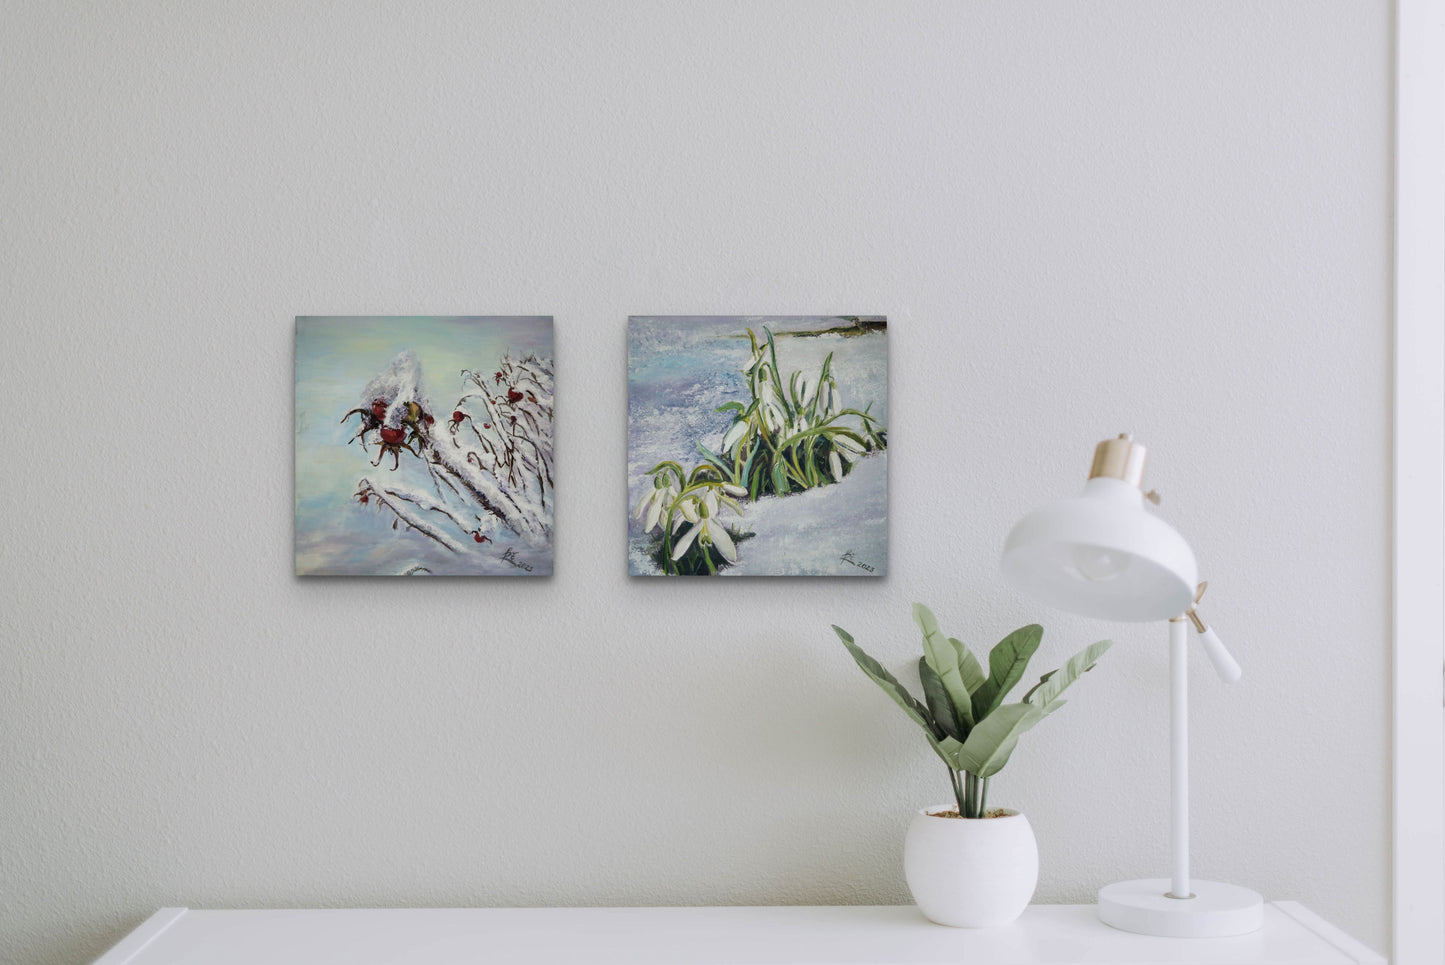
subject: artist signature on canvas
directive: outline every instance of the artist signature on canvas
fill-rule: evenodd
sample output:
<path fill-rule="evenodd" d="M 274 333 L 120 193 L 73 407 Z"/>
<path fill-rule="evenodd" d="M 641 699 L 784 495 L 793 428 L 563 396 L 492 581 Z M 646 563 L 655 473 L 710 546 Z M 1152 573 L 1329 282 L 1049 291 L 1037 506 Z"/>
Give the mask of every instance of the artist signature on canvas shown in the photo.
<path fill-rule="evenodd" d="M 849 550 L 840 557 L 841 561 L 848 563 L 867 572 L 875 572 L 875 567 L 856 558 L 854 551 Z"/>
<path fill-rule="evenodd" d="M 515 567 L 523 570 L 527 572 L 533 572 L 533 567 L 531 564 L 521 561 L 516 557 L 514 549 L 508 548 L 501 557 L 503 561 L 508 563 Z"/>

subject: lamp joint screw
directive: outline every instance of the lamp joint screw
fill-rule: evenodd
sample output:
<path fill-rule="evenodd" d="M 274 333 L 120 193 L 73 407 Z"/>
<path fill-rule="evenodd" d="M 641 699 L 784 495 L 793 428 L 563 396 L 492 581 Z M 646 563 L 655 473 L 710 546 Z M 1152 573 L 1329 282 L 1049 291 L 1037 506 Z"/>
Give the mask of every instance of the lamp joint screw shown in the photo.
<path fill-rule="evenodd" d="M 1202 634 L 1207 631 L 1207 627 L 1197 612 L 1197 607 L 1205 592 L 1208 586 L 1208 581 L 1203 581 L 1197 585 L 1194 601 L 1190 608 L 1185 615 L 1192 623 L 1198 633 Z"/>

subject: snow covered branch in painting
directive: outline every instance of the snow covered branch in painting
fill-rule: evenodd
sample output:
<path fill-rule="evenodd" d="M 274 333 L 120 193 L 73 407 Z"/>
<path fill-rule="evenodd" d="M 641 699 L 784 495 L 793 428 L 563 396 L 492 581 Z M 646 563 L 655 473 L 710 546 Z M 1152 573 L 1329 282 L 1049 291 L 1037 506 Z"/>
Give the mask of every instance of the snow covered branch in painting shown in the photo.
<path fill-rule="evenodd" d="M 378 449 L 371 463 L 388 475 L 413 466 L 399 479 L 363 477 L 354 496 L 359 503 L 393 515 L 393 529 L 403 526 L 458 554 L 466 548 L 459 535 L 483 544 L 497 525 L 505 527 L 533 546 L 544 546 L 552 536 L 552 515 L 547 503 L 553 488 L 553 378 L 551 361 L 533 355 L 504 357 L 490 377 L 467 370 L 462 372 L 462 393 L 445 425 L 439 425 L 422 385 L 420 366 L 414 353 L 404 351 L 363 388 L 362 405 L 347 412 L 341 421 L 360 418 L 351 442 Z"/>
<path fill-rule="evenodd" d="M 369 505 L 374 501 L 378 511 L 389 512 L 394 516 L 393 529 L 403 522 L 410 528 L 433 540 L 454 553 L 460 553 L 465 547 L 453 539 L 431 519 L 426 516 L 426 512 L 434 512 L 465 529 L 465 524 L 452 510 L 420 494 L 398 486 L 388 486 L 378 489 L 365 477 L 360 482 L 356 497 L 361 505 Z"/>

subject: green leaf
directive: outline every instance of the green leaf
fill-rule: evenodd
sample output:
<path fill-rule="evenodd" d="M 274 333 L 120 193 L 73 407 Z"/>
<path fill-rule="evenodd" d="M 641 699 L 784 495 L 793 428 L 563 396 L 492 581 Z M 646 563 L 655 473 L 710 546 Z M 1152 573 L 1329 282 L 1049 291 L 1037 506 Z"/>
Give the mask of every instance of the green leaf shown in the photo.
<path fill-rule="evenodd" d="M 1062 692 L 1077 680 L 1084 673 L 1092 669 L 1099 659 L 1112 645 L 1111 640 L 1102 640 L 1087 647 L 1069 659 L 1062 667 L 1043 676 L 1038 684 L 1025 695 L 1024 701 L 1040 707 L 1050 708 Z"/>
<path fill-rule="evenodd" d="M 929 736 L 934 743 L 946 736 L 933 720 L 927 707 L 914 698 L 900 682 L 880 664 L 855 644 L 853 637 L 834 624 L 833 629 L 863 671 L 899 705 Z"/>
<path fill-rule="evenodd" d="M 951 737 L 945 737 L 941 740 L 933 740 L 930 734 L 935 751 L 942 760 L 955 771 L 962 769 L 959 763 L 959 756 L 965 744 Z"/>
<path fill-rule="evenodd" d="M 763 451 L 766 448 L 760 443 L 753 445 L 743 466 L 736 478 L 742 482 L 739 484 L 745 484 L 752 474 L 753 464 L 757 457 L 758 453 Z M 756 499 L 756 493 L 750 497 Z M 743 438 L 747 439 L 751 432 Z"/>
<path fill-rule="evenodd" d="M 782 439 L 778 443 L 779 447 L 784 449 L 795 446 L 805 441 L 810 443 L 818 437 L 832 434 L 840 431 L 838 427 L 826 423 L 822 423 L 817 425 L 808 427 Z"/>
<path fill-rule="evenodd" d="M 986 677 L 977 659 L 962 642 L 954 638 L 948 638 L 958 656 L 958 663 L 961 677 L 970 696 L 976 692 L 986 681 Z"/>
<path fill-rule="evenodd" d="M 765 325 L 764 330 L 771 362 L 773 381 L 781 402 L 783 393 L 778 365 L 775 342 L 773 334 Z"/>
<path fill-rule="evenodd" d="M 1032 624 L 1013 631 L 995 646 L 989 654 L 989 679 L 972 695 L 972 707 L 975 721 L 982 721 L 1001 705 L 1004 698 L 1022 677 L 1029 661 L 1039 646 L 1043 631 L 1039 625 Z"/>
<path fill-rule="evenodd" d="M 720 413 L 732 410 L 742 414 L 745 410 L 741 402 L 735 401 L 730 401 L 716 408 L 715 412 Z"/>
<path fill-rule="evenodd" d="M 913 606 L 913 619 L 923 633 L 923 647 L 928 665 L 940 679 L 964 728 L 971 728 L 977 718 L 973 711 L 971 698 L 961 673 L 957 652 L 952 644 L 940 631 L 935 617 L 927 607 L 916 602 Z"/>
<path fill-rule="evenodd" d="M 717 468 L 724 474 L 724 478 L 730 481 L 732 477 L 733 469 L 732 465 L 718 455 L 712 452 L 700 442 L 696 442 L 695 445 L 707 462 Z"/>
<path fill-rule="evenodd" d="M 950 698 L 942 681 L 928 664 L 926 657 L 919 657 L 919 672 L 926 703 L 937 726 L 949 737 L 962 741 L 967 737 L 967 727 L 961 727 L 958 721 Z"/>
<path fill-rule="evenodd" d="M 1059 671 L 1056 669 L 1043 674 L 1040 678 L 1039 682 L 1024 695 L 1023 700 L 1027 702 L 1032 702 L 1031 697 Z"/>
<path fill-rule="evenodd" d="M 1020 736 L 1046 716 L 1047 710 L 1031 704 L 1017 703 L 1000 707 L 974 727 L 957 756 L 959 769 L 982 778 L 990 777 L 1004 767 L 1015 747 Z"/>

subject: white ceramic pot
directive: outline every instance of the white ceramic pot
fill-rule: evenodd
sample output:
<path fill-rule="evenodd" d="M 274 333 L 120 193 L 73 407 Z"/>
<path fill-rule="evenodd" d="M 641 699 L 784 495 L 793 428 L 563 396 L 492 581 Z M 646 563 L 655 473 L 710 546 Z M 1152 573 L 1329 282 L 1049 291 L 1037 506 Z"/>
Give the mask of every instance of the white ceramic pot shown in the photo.
<path fill-rule="evenodd" d="M 1035 836 L 1025 815 L 1011 810 L 1006 817 L 967 819 L 934 816 L 936 812 L 955 810 L 955 805 L 942 805 L 917 812 L 907 832 L 904 853 L 905 878 L 913 898 L 925 916 L 936 923 L 958 927 L 991 927 L 1010 923 L 1020 916 L 1033 896 L 1038 876 L 1038 852 Z"/>

